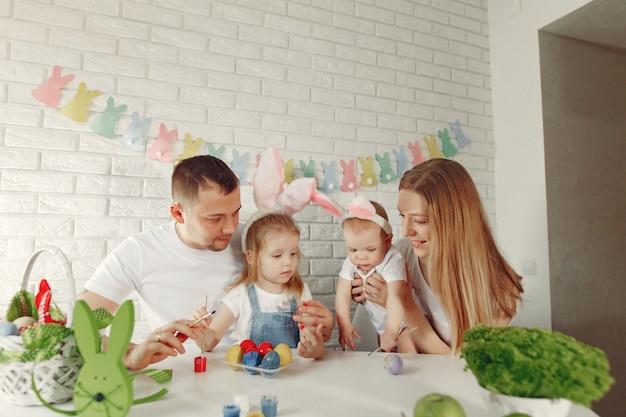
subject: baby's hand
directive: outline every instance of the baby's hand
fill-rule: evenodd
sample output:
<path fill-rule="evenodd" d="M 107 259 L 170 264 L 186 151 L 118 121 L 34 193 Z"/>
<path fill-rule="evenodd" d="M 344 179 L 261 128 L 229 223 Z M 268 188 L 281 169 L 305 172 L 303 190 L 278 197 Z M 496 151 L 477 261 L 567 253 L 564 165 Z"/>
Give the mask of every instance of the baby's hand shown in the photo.
<path fill-rule="evenodd" d="M 314 333 L 307 326 L 300 326 L 301 331 L 300 334 L 301 338 L 297 346 L 297 351 L 298 355 L 304 358 L 320 359 L 325 353 L 325 349 L 323 333 L 322 334 L 323 325 L 319 324 Z"/>
<path fill-rule="evenodd" d="M 354 339 L 354 337 L 360 338 L 361 336 L 352 324 L 348 325 L 340 326 L 339 331 L 340 335 L 339 336 L 339 342 L 341 346 L 342 350 L 345 350 L 346 344 L 350 349 L 355 350 L 356 346 Z"/>

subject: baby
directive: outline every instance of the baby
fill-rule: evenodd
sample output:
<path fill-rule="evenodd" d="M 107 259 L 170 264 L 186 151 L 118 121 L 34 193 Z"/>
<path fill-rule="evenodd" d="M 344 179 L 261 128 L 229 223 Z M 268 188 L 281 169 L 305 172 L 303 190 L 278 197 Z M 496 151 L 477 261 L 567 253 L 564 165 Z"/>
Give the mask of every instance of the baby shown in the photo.
<path fill-rule="evenodd" d="M 387 213 L 381 205 L 358 196 L 349 204 L 348 211 L 340 218 L 348 255 L 339 274 L 335 303 L 339 334 L 339 342 L 344 351 L 346 345 L 354 351 L 355 347 L 354 337 L 360 337 L 351 320 L 350 308 L 352 281 L 357 273 L 365 280 L 377 271 L 387 283 L 388 296 L 385 308 L 372 302 L 364 301 L 363 305 L 379 336 L 380 347 L 387 352 L 397 345 L 399 352 L 416 350 L 403 347 L 403 343 L 412 343 L 410 338 L 397 339 L 403 327 L 403 310 L 402 299 L 406 284 L 405 262 L 401 254 L 392 244 L 392 229 L 388 221 Z"/>

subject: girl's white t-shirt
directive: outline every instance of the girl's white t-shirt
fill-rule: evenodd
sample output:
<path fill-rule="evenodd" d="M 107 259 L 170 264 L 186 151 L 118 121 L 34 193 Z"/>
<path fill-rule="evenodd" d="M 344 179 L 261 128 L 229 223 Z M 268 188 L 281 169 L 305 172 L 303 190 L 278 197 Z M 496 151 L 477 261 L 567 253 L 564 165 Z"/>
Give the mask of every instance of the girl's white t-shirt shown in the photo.
<path fill-rule="evenodd" d="M 230 336 L 230 343 L 238 343 L 250 337 L 252 316 L 252 308 L 246 286 L 242 284 L 237 286 L 228 292 L 224 296 L 222 300 L 222 304 L 227 306 L 235 317 L 235 321 L 233 330 Z M 259 307 L 262 312 L 281 312 L 290 311 L 291 303 L 291 297 L 285 293 L 278 294 L 270 293 L 260 288 L 255 284 L 255 288 L 259 304 Z M 311 300 L 312 296 L 308 286 L 305 282 L 303 290 L 302 297 L 295 301 L 299 304 L 303 301 Z"/>

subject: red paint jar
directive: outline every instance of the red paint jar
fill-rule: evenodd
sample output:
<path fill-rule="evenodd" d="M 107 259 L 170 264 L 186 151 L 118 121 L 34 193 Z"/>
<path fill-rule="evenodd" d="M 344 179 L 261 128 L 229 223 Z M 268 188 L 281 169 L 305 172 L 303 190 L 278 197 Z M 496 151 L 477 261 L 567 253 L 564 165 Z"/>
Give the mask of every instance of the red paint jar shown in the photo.
<path fill-rule="evenodd" d="M 194 358 L 194 371 L 197 373 L 207 372 L 206 371 L 207 358 L 203 356 L 198 356 Z"/>

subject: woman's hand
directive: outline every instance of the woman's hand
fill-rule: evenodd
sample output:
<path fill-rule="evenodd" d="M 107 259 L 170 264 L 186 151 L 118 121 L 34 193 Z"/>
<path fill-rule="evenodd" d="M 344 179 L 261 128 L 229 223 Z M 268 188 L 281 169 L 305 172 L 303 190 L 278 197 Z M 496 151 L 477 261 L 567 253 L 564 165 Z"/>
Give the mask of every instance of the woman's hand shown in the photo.
<path fill-rule="evenodd" d="M 195 340 L 198 336 L 195 330 L 189 326 L 192 322 L 191 320 L 179 320 L 158 328 L 151 333 L 145 340 L 138 344 L 131 344 L 127 350 L 123 360 L 124 365 L 131 370 L 140 370 L 154 363 L 160 362 L 168 357 L 186 353 L 185 349 L 180 339 L 174 334 L 184 335 Z M 104 345 L 103 350 L 106 350 L 107 339 L 103 340 Z"/>
<path fill-rule="evenodd" d="M 310 330 L 311 333 L 316 333 L 319 325 L 322 325 L 322 334 L 324 341 L 328 341 L 330 339 L 334 325 L 334 317 L 332 313 L 325 305 L 318 301 L 314 300 L 310 300 L 297 307 L 297 313 L 292 317 L 299 325 L 303 325 Z"/>
<path fill-rule="evenodd" d="M 301 325 L 301 338 L 297 346 L 297 351 L 298 355 L 304 358 L 309 358 L 318 359 L 324 356 L 325 350 L 323 331 L 323 325 L 319 324 L 312 332 L 311 328 Z"/>
<path fill-rule="evenodd" d="M 352 283 L 352 299 L 356 302 L 360 303 L 365 300 L 381 305 L 382 307 L 386 307 L 387 297 L 387 284 L 383 277 L 378 272 L 374 272 L 364 283 L 364 279 L 360 277 L 358 273 L 355 273 L 355 279 L 351 281 Z"/>

